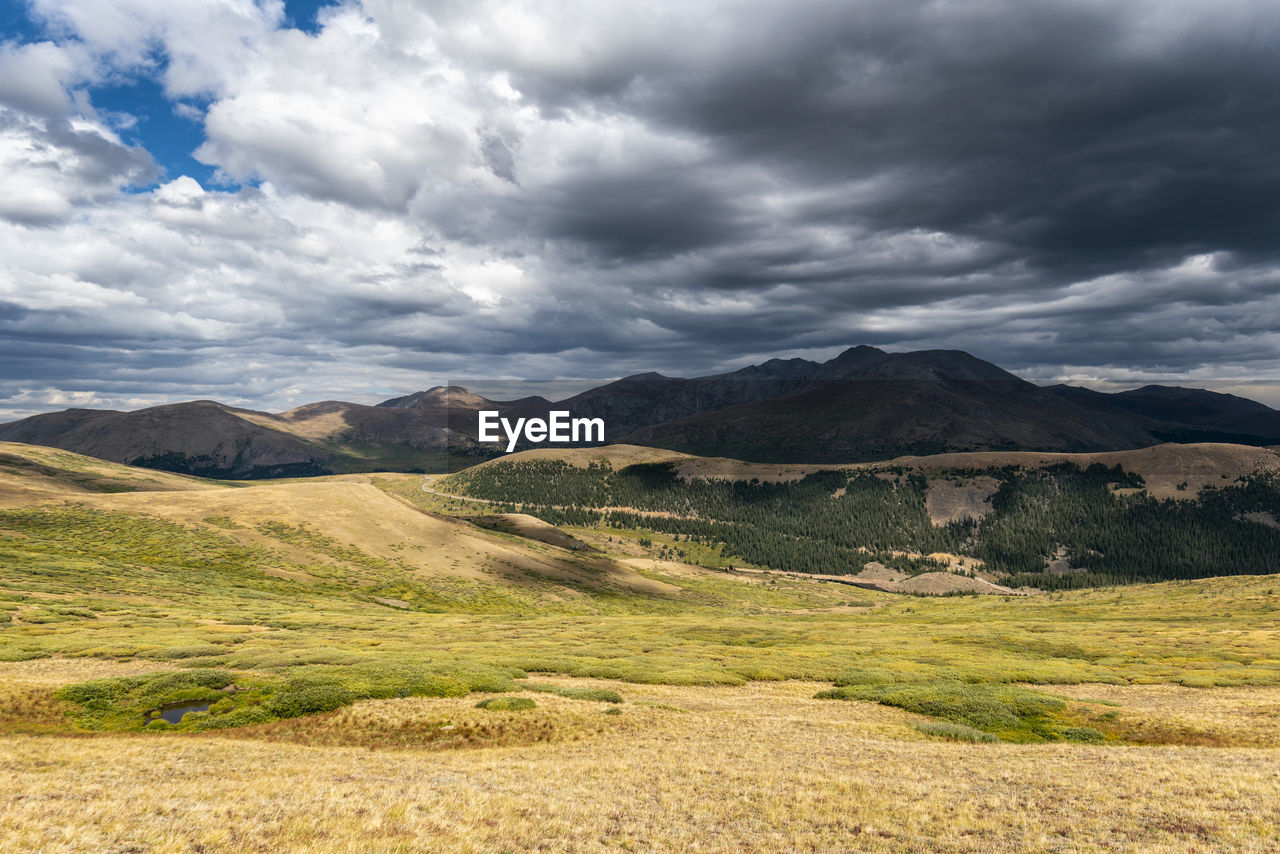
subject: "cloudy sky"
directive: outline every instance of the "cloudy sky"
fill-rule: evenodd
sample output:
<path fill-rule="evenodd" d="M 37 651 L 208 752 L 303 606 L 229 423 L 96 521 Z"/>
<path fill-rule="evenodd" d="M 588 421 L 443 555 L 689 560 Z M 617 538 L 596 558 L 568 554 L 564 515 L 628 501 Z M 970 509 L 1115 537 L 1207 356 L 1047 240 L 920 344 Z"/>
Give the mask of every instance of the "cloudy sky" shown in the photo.
<path fill-rule="evenodd" d="M 694 376 L 779 356 L 828 357 L 851 345 L 965 349 L 1034 380 L 1133 385 L 1157 380 L 1235 389 L 1280 406 L 1280 10 L 1274 2 L 778 0 L 602 2 L 590 0 L 353 0 L 336 4 L 237 0 L 0 0 L 0 418 L 75 405 L 126 408 L 203 396 L 273 410 L 328 397 L 370 402 L 456 377 L 608 378 L 644 370 Z"/>

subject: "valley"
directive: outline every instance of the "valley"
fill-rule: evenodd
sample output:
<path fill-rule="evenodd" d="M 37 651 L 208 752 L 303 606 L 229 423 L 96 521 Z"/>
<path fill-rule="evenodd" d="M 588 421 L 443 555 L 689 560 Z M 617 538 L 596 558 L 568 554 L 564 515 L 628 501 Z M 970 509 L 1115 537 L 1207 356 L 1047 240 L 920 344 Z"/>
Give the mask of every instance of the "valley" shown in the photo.
<path fill-rule="evenodd" d="M 653 493 L 611 481 L 632 466 L 661 466 L 660 490 L 715 489 L 799 488 L 830 469 L 717 460 L 625 446 L 519 455 L 442 478 L 389 472 L 280 480 L 220 481 L 134 468 L 45 447 L 0 444 L 0 736 L 5 798 L 0 833 L 8 848 L 183 850 L 344 849 L 359 844 L 467 852 L 501 847 L 728 851 L 781 845 L 796 850 L 1076 850 L 1105 843 L 1120 850 L 1266 849 L 1280 842 L 1275 721 L 1280 719 L 1280 603 L 1275 576 L 1257 573 L 1051 590 L 1033 595 L 919 595 L 862 588 L 744 561 L 721 546 L 662 527 L 708 509 L 706 504 L 617 526 L 584 519 L 557 526 L 537 517 L 541 484 L 558 493 L 557 512 L 580 512 L 623 498 L 640 513 Z M 1224 446 L 1087 461 L 1152 481 L 1156 470 L 1189 479 L 1210 460 L 1230 487 L 1248 483 L 1270 452 Z M 946 561 L 983 574 L 985 565 L 961 554 L 868 552 L 866 563 Z M 912 470 L 956 473 L 958 461 L 921 459 Z M 551 480 L 510 468 L 533 463 L 556 466 Z M 821 481 L 822 500 L 839 505 L 838 487 Z M 192 709 L 174 723 L 156 718 L 169 708 Z M 477 497 L 503 482 L 504 501 Z"/>

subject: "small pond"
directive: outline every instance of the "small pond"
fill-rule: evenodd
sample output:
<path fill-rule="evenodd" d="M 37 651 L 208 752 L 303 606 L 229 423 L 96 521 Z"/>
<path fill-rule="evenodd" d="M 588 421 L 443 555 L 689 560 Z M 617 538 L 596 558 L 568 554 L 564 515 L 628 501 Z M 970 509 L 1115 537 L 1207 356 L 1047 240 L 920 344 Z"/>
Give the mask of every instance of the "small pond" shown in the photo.
<path fill-rule="evenodd" d="M 212 704 L 208 701 L 199 701 L 197 702 L 186 702 L 169 704 L 160 708 L 149 712 L 147 718 L 148 722 L 161 718 L 171 724 L 178 724 L 185 714 L 192 712 L 202 712 L 208 710 Z"/>

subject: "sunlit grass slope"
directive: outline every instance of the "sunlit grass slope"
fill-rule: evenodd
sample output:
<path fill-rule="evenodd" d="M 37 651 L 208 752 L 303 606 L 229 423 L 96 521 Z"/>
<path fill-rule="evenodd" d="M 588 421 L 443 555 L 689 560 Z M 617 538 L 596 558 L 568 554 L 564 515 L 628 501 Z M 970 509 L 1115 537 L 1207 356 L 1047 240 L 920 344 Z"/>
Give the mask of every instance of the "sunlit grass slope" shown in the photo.
<path fill-rule="evenodd" d="M 735 684 L 761 679 L 835 680 L 848 672 L 865 673 L 867 682 L 1164 682 L 1195 685 L 1280 684 L 1279 611 L 1275 578 L 1241 577 L 1053 594 L 1030 599 L 901 597 L 789 577 L 736 574 L 578 552 L 428 513 L 391 494 L 417 479 L 368 482 L 339 478 L 236 487 L 191 481 L 185 492 L 71 493 L 0 511 L 0 619 L 6 622 L 0 656 L 10 659 L 52 655 L 146 659 L 291 676 L 410 667 L 433 672 L 534 670 L 667 684 Z M 9 473 L 9 483 L 29 476 Z"/>

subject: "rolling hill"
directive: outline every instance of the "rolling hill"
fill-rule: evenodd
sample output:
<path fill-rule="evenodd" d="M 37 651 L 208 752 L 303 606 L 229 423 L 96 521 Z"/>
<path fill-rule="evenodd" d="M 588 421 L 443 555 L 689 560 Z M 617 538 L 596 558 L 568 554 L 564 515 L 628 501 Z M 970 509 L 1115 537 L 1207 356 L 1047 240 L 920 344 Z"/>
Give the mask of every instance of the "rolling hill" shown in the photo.
<path fill-rule="evenodd" d="M 312 403 L 278 414 L 241 409 L 208 400 L 153 407 L 131 412 L 77 409 L 38 415 L 0 426 L 0 440 L 55 447 L 122 463 L 208 477 L 243 479 L 314 476 L 348 472 L 437 470 L 460 467 L 495 455 L 475 441 L 475 411 L 492 408 L 517 417 L 535 412 L 537 401 L 490 401 L 454 387 L 443 387 L 375 406 L 336 401 Z"/>
<path fill-rule="evenodd" d="M 261 425 L 267 416 L 236 409 L 211 401 L 195 401 L 128 412 L 77 409 L 39 415 L 0 427 L 0 440 L 62 448 L 102 459 L 165 470 L 212 477 L 278 477 L 329 474 L 334 455 L 295 436 Z"/>
<path fill-rule="evenodd" d="M 646 594 L 676 592 L 671 586 L 643 577 L 625 565 L 596 554 L 543 546 L 546 535 L 520 537 L 493 535 L 466 522 L 428 513 L 360 474 L 238 486 L 115 464 L 59 450 L 0 442 L 0 510 L 14 515 L 0 519 L 0 550 L 16 544 L 4 538 L 41 514 L 61 523 L 68 535 L 83 537 L 115 535 L 132 541 L 140 530 L 146 540 L 134 547 L 164 552 L 167 560 L 215 571 L 221 554 L 232 571 L 256 584 L 284 578 L 307 586 L 338 586 L 353 600 L 373 603 L 389 598 L 405 607 L 448 608 L 454 597 L 485 593 L 518 609 L 580 597 L 583 591 Z M 109 543 L 68 543 L 69 553 L 91 555 Z M 119 579 L 120 586 L 132 588 L 140 579 Z M 414 490 L 422 478 L 407 477 Z"/>

